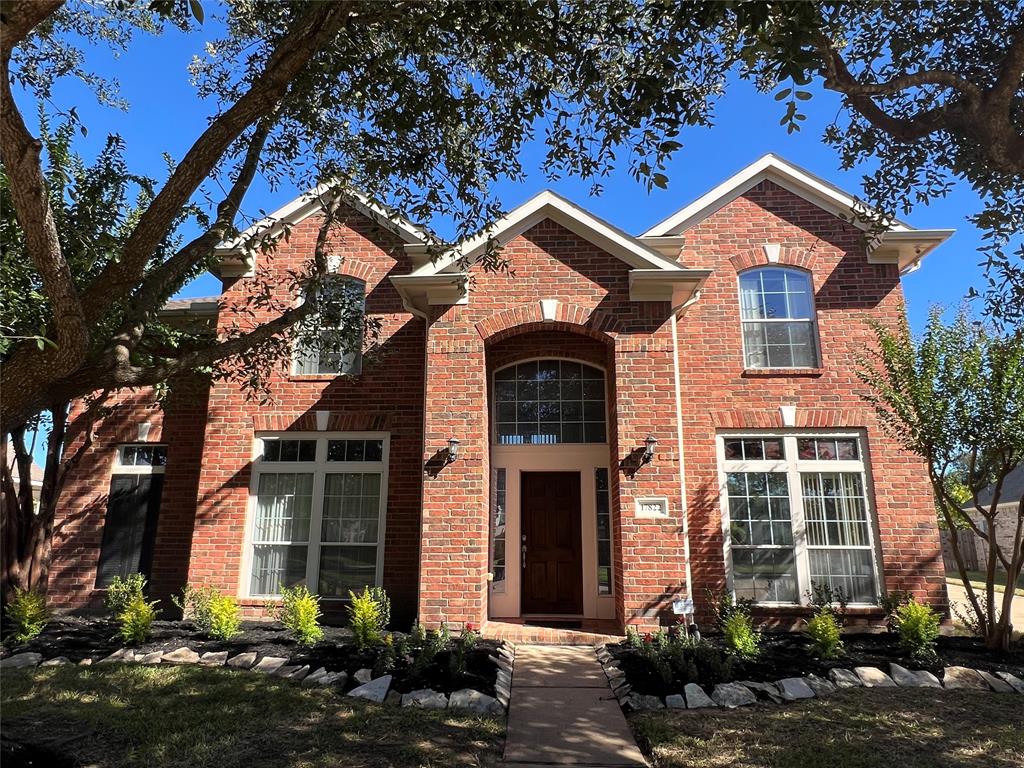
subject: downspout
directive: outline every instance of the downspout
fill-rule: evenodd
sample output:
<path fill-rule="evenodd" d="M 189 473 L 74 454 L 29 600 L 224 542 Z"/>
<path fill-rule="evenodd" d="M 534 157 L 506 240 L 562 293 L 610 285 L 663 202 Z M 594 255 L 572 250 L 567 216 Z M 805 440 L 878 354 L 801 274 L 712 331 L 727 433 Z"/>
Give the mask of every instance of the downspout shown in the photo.
<path fill-rule="evenodd" d="M 683 429 L 681 383 L 681 372 L 679 356 L 679 340 L 677 327 L 680 313 L 700 298 L 700 291 L 696 291 L 692 297 L 674 311 L 672 320 L 673 364 L 676 413 L 677 447 L 679 458 L 680 499 L 682 514 L 682 530 L 684 549 L 686 589 L 688 597 L 693 598 L 689 532 L 687 498 L 685 475 Z"/>

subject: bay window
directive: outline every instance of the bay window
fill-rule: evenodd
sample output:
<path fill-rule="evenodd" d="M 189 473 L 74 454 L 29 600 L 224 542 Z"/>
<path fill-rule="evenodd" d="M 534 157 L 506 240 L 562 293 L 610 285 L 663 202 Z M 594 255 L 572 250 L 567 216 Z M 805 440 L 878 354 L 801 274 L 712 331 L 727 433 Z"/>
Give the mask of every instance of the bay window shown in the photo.
<path fill-rule="evenodd" d="M 347 599 L 349 591 L 380 584 L 385 522 L 388 436 L 379 434 L 296 436 L 289 434 L 259 436 L 254 461 L 248 551 L 248 596 L 277 596 L 281 587 L 303 584 L 327 599 Z"/>
<path fill-rule="evenodd" d="M 720 435 L 723 520 L 731 584 L 736 596 L 763 603 L 800 604 L 814 585 L 824 585 L 840 592 L 852 604 L 876 604 L 878 595 L 877 564 L 860 435 L 786 435 Z"/>

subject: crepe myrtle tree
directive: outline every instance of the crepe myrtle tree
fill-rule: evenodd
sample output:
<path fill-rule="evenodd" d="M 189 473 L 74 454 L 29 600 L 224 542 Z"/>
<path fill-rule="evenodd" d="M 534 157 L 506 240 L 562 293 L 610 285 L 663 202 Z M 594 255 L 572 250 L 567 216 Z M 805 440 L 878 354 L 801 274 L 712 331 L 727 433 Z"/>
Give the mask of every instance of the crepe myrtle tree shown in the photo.
<path fill-rule="evenodd" d="M 969 578 L 957 536 L 949 537 L 953 554 L 979 632 L 989 648 L 1008 649 L 1012 636 L 1011 611 L 1015 585 L 1024 565 L 1024 500 L 1004 499 L 1003 487 L 1008 474 L 1024 460 L 1024 332 L 1001 334 L 975 321 L 962 309 L 949 325 L 944 324 L 941 311 L 935 309 L 921 338 L 913 338 L 906 323 L 895 329 L 876 324 L 877 352 L 863 361 L 860 377 L 870 387 L 865 396 L 877 413 L 886 432 L 907 449 L 925 460 L 940 516 L 947 529 L 968 529 L 987 543 L 984 593 L 980 596 Z M 1005 572 L 1007 586 L 999 599 L 994 588 L 998 571 Z M 1013 531 L 1008 544 L 996 535 L 997 526 Z M 983 504 L 979 499 L 980 491 L 992 487 L 992 498 Z"/>

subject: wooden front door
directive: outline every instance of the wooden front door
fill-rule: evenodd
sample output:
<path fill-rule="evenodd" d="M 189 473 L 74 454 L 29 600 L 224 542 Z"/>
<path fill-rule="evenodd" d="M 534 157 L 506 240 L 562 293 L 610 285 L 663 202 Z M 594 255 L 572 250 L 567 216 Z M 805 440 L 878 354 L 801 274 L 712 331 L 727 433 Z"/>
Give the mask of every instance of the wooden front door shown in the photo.
<path fill-rule="evenodd" d="M 521 607 L 522 614 L 582 614 L 582 564 L 580 472 L 524 472 L 521 476 L 521 514 L 524 550 Z"/>

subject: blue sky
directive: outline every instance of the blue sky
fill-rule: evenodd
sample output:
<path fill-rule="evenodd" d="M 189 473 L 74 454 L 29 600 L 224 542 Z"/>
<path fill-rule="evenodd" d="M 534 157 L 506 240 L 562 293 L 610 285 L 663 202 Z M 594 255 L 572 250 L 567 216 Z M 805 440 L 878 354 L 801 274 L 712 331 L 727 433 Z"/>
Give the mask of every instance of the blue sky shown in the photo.
<path fill-rule="evenodd" d="M 551 188 L 634 235 L 675 211 L 766 152 L 774 152 L 851 192 L 858 192 L 863 169 L 842 173 L 835 152 L 821 142 L 822 131 L 840 109 L 837 96 L 818 90 L 805 107 L 807 118 L 803 131 L 789 136 L 779 122 L 783 107 L 769 96 L 757 93 L 750 84 L 736 80 L 719 102 L 713 129 L 687 129 L 680 138 L 684 144 L 666 170 L 670 180 L 667 190 L 648 191 L 630 177 L 625 165 L 604 182 L 604 193 L 598 197 L 589 197 L 590 183 L 570 178 L 550 183 L 539 170 L 541 154 L 535 146 L 524 149 L 524 165 L 531 174 L 525 184 L 500 183 L 495 191 L 505 208 L 512 208 L 545 187 Z M 164 152 L 179 160 L 202 129 L 214 105 L 199 101 L 186 73 L 189 62 L 220 29 L 209 10 L 204 27 L 186 34 L 172 29 L 160 37 L 139 36 L 129 52 L 115 60 L 106 49 L 89 51 L 91 67 L 120 81 L 121 91 L 132 107 L 125 113 L 98 105 L 80 84 L 63 84 L 54 95 L 54 103 L 64 108 L 75 105 L 90 134 L 79 143 L 79 151 L 89 158 L 101 145 L 107 133 L 118 132 L 127 142 L 127 160 L 131 170 L 161 179 L 165 176 Z M 965 218 L 981 206 L 968 184 L 959 184 L 947 198 L 919 207 L 904 219 L 917 228 L 957 228 L 956 235 L 926 259 L 921 269 L 905 278 L 904 285 L 912 327 L 920 331 L 932 304 L 952 306 L 960 302 L 970 285 L 982 287 L 982 269 L 977 265 L 980 234 Z M 251 215 L 276 209 L 304 190 L 286 187 L 271 192 L 259 179 L 246 199 L 245 210 Z M 218 294 L 219 282 L 206 274 L 184 288 L 182 298 Z M 20 100 L 27 117 L 34 115 L 34 106 L 25 98 Z M 442 235 L 450 234 L 444 221 L 429 223 Z"/>

